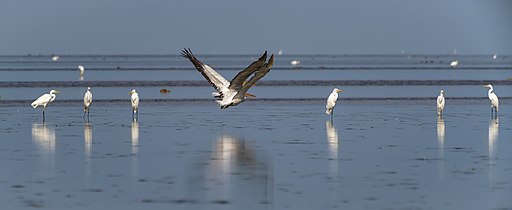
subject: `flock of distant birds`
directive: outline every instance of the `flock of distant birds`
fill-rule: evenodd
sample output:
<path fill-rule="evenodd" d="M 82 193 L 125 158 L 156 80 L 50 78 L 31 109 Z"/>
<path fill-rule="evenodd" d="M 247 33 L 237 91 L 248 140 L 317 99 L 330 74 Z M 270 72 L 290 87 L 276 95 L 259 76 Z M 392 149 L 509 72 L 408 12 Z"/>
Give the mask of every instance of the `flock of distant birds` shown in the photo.
<path fill-rule="evenodd" d="M 230 81 L 227 80 L 211 67 L 203 63 L 196 58 L 190 49 L 184 49 L 181 53 L 182 56 L 188 59 L 203 76 L 217 91 L 212 94 L 221 108 L 225 109 L 231 106 L 235 106 L 245 101 L 246 97 L 252 95 L 246 92 L 269 72 L 274 62 L 274 54 L 267 60 L 267 51 L 257 60 L 251 63 L 248 67 L 241 71 Z M 47 105 L 55 100 L 59 90 L 51 90 L 50 92 L 41 96 L 31 103 L 31 107 L 36 108 L 42 105 L 43 122 L 45 119 L 45 112 Z M 482 87 L 489 88 L 488 95 L 491 105 L 491 117 L 497 118 L 499 107 L 499 100 L 491 84 L 487 84 Z M 342 90 L 335 87 L 327 99 L 325 113 L 332 118 L 338 95 Z M 84 119 L 89 120 L 89 111 L 93 100 L 92 96 L 91 87 L 88 87 L 84 95 Z M 131 94 L 132 120 L 138 119 L 139 96 L 135 89 L 128 93 Z M 444 90 L 440 90 L 440 94 L 437 98 L 437 114 L 441 117 L 444 111 L 445 103 Z M 82 79 L 85 72 L 85 68 L 79 64 L 78 69 Z M 455 60 L 449 64 L 453 69 L 459 65 L 459 60 Z M 295 66 L 300 64 L 299 60 L 294 60 L 290 63 Z M 60 58 L 54 55 L 51 60 L 56 61 Z M 496 59 L 498 55 L 494 54 L 492 59 Z M 160 91 L 168 92 L 167 88 Z M 282 54 L 281 49 L 278 54 Z"/>

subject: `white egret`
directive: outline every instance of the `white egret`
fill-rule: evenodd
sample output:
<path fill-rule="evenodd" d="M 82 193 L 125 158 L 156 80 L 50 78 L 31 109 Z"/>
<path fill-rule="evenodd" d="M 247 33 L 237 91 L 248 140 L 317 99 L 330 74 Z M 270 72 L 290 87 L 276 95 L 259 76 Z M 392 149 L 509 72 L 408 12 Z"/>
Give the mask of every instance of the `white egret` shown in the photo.
<path fill-rule="evenodd" d="M 494 117 L 497 117 L 497 114 L 499 110 L 499 101 L 498 97 L 495 93 L 491 84 L 486 84 L 488 85 L 483 85 L 483 87 L 489 88 L 488 92 L 488 96 L 490 100 L 491 104 L 491 117 L 493 117 L 493 111 L 494 113 Z"/>
<path fill-rule="evenodd" d="M 335 88 L 334 88 L 330 95 L 329 96 L 327 100 L 326 107 L 326 113 L 327 115 L 331 115 L 331 120 L 333 116 L 333 114 L 334 108 L 336 104 L 336 102 L 338 98 L 338 94 L 339 92 L 343 92 L 343 90 Z"/>
<path fill-rule="evenodd" d="M 92 102 L 92 92 L 90 90 L 92 89 L 89 87 L 88 86 L 87 90 L 84 95 L 84 120 L 87 113 L 87 121 L 89 121 L 89 118 L 90 106 Z"/>
<path fill-rule="evenodd" d="M 299 64 L 302 63 L 298 60 L 293 60 L 289 63 L 293 66 L 301 65 Z"/>
<path fill-rule="evenodd" d="M 129 92 L 131 94 L 131 98 L 132 114 L 132 119 L 135 120 L 135 113 L 137 116 L 137 120 L 138 118 L 138 112 L 139 102 L 139 98 L 138 94 L 134 88 L 133 90 Z"/>
<path fill-rule="evenodd" d="M 51 61 L 57 61 L 61 58 L 59 56 L 55 55 L 54 56 L 53 55 L 51 59 L 53 60 Z"/>
<path fill-rule="evenodd" d="M 497 54 L 494 54 L 492 58 L 495 60 L 496 58 L 497 60 Z"/>
<path fill-rule="evenodd" d="M 57 90 L 51 90 L 49 94 L 48 93 L 46 94 L 41 95 L 40 97 L 31 103 L 31 105 L 33 108 L 37 108 L 39 106 L 43 106 L 43 122 L 45 119 L 45 110 L 47 105 L 52 102 L 56 99 L 56 95 L 54 95 L 60 92 Z"/>
<path fill-rule="evenodd" d="M 459 61 L 457 60 L 455 60 L 450 63 L 450 67 L 455 68 L 459 65 Z"/>
<path fill-rule="evenodd" d="M 81 77 L 85 76 L 84 75 L 85 69 L 83 65 L 78 65 L 78 69 Z"/>
<path fill-rule="evenodd" d="M 225 109 L 231 106 L 235 106 L 245 101 L 246 97 L 246 93 L 254 84 L 268 73 L 273 65 L 274 55 L 266 62 L 267 55 L 266 51 L 258 60 L 253 62 L 246 68 L 238 73 L 230 82 L 227 80 L 212 68 L 198 60 L 192 53 L 190 49 L 184 49 L 182 52 L 182 56 L 189 59 L 193 63 L 196 68 L 206 79 L 210 83 L 214 86 L 218 94 L 216 102 L 220 105 L 221 109 Z M 251 74 L 252 76 L 244 85 L 244 82 Z"/>
<path fill-rule="evenodd" d="M 444 90 L 441 90 L 439 96 L 437 98 L 437 110 L 438 116 L 442 116 L 443 112 L 444 112 L 445 102 L 444 94 Z"/>

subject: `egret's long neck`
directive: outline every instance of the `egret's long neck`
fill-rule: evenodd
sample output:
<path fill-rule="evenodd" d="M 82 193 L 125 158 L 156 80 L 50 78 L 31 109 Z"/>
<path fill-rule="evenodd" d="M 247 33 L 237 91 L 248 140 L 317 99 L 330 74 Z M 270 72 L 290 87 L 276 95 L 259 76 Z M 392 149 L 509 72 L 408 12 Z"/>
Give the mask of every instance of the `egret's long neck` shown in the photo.
<path fill-rule="evenodd" d="M 488 94 L 491 94 L 493 91 L 493 87 L 491 86 L 488 92 Z"/>

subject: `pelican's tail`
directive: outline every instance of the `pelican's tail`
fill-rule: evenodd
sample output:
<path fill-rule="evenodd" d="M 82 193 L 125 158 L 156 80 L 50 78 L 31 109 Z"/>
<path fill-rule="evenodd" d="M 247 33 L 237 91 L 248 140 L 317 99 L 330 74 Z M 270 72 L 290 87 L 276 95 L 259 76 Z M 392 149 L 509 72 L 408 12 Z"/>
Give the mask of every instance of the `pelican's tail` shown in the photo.
<path fill-rule="evenodd" d="M 332 113 L 332 109 L 326 109 L 326 112 L 324 112 L 328 115 L 330 115 Z"/>
<path fill-rule="evenodd" d="M 37 108 L 38 104 L 34 102 L 30 105 L 34 108 Z"/>

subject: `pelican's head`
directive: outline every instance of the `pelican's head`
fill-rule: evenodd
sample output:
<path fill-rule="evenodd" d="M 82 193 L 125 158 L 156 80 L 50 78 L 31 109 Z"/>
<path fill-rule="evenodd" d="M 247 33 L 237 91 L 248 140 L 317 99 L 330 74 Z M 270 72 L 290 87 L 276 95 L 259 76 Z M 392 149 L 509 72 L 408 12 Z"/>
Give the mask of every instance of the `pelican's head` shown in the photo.
<path fill-rule="evenodd" d="M 61 92 L 57 90 L 56 90 L 52 90 L 51 89 L 50 94 L 57 94 Z"/>
<path fill-rule="evenodd" d="M 333 92 L 339 93 L 344 91 L 342 89 L 335 88 L 334 87 Z"/>
<path fill-rule="evenodd" d="M 133 89 L 129 92 L 129 94 L 133 94 L 137 92 L 135 91 L 137 90 Z"/>

